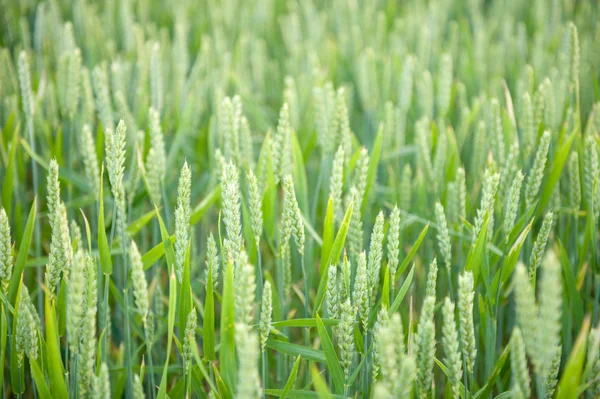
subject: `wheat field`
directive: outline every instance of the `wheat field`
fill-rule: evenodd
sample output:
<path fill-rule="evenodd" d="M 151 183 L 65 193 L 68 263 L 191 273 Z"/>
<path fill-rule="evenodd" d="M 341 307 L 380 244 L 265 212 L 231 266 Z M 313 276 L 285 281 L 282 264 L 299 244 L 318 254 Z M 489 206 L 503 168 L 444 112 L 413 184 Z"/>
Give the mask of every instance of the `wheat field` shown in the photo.
<path fill-rule="evenodd" d="M 600 7 L 595 0 L 199 0 L 0 0 L 0 389 L 3 397 L 52 399 L 157 398 L 413 398 L 500 399 L 600 397 L 600 72 Z"/>

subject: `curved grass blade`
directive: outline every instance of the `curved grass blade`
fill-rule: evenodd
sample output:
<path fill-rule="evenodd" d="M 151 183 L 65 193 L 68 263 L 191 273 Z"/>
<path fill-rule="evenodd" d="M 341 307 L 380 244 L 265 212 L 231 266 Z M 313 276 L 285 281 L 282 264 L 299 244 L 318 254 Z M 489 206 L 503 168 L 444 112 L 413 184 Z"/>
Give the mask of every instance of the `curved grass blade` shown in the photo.
<path fill-rule="evenodd" d="M 405 280 L 392 304 L 389 309 L 390 316 L 399 308 L 412 282 L 415 268 L 414 264 L 410 271 Z"/>
<path fill-rule="evenodd" d="M 298 355 L 295 361 L 294 365 L 280 396 L 283 399 L 285 399 L 293 387 L 294 384 L 296 380 L 300 362 L 302 356 Z"/>
<path fill-rule="evenodd" d="M 166 394 L 167 379 L 168 373 L 169 357 L 171 350 L 173 338 L 173 333 L 175 322 L 175 318 L 177 298 L 177 285 L 174 271 L 170 274 L 169 295 L 168 320 L 168 328 L 167 333 L 168 337 L 165 363 L 162 375 L 157 398 L 162 399 L 166 399 Z"/>
<path fill-rule="evenodd" d="M 49 296 L 45 296 L 45 301 L 46 352 L 48 360 L 47 369 L 52 390 L 53 396 L 62 399 L 68 399 L 68 393 L 64 378 L 64 369 L 61 357 L 59 338 L 56 323 L 56 313 L 53 305 L 51 305 Z"/>
<path fill-rule="evenodd" d="M 423 228 L 423 229 L 407 255 L 400 266 L 397 270 L 396 275 L 391 277 L 395 281 L 399 280 L 398 279 L 406 269 L 418 250 L 426 235 L 429 228 L 429 223 Z"/>
<path fill-rule="evenodd" d="M 324 301 L 325 289 L 327 285 L 327 270 L 331 264 L 337 264 L 342 252 L 344 245 L 353 209 L 354 204 L 351 202 L 342 221 L 340 228 L 333 243 L 331 251 L 327 261 L 322 267 L 322 271 L 321 273 L 322 277 L 320 281 L 315 302 L 315 306 L 313 311 L 313 315 L 316 315 Z"/>
<path fill-rule="evenodd" d="M 220 331 L 221 337 L 219 355 L 221 373 L 225 384 L 229 392 L 234 392 L 237 370 L 235 351 L 235 315 L 233 263 L 228 261 L 225 272 L 224 281 L 221 317 L 221 326 Z"/>
<path fill-rule="evenodd" d="M 564 399 L 575 398 L 579 396 L 578 390 L 587 350 L 586 346 L 588 333 L 590 325 L 589 315 L 584 321 L 581 327 L 580 332 L 574 345 L 557 388 L 556 399 Z"/>
<path fill-rule="evenodd" d="M 106 233 L 104 211 L 103 179 L 104 171 L 104 167 L 102 165 L 100 181 L 99 209 L 98 222 L 98 247 L 103 274 L 110 276 L 112 273 L 112 262 L 109 243 Z"/>
<path fill-rule="evenodd" d="M 30 210 L 26 225 L 19 248 L 18 256 L 14 265 L 13 272 L 11 279 L 9 293 L 9 300 L 11 305 L 15 306 L 15 301 L 21 280 L 21 277 L 25 267 L 32 238 L 35 223 L 36 213 L 36 206 L 37 198 L 34 198 L 34 200 Z"/>
<path fill-rule="evenodd" d="M 339 393 L 343 393 L 344 389 L 344 374 L 338 359 L 331 340 L 323 323 L 318 315 L 316 315 L 318 333 L 321 341 L 326 359 L 328 369 L 332 377 L 336 392 Z"/>

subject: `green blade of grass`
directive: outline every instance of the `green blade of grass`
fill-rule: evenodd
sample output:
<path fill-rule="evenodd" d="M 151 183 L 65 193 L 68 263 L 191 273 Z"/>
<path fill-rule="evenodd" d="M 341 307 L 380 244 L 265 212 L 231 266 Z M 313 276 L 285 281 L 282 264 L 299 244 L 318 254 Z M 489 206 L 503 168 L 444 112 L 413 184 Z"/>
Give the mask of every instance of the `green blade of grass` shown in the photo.
<path fill-rule="evenodd" d="M 300 363 L 301 357 L 302 356 L 298 355 L 294 363 L 294 365 L 291 372 L 281 393 L 280 398 L 285 399 L 288 395 L 290 391 L 291 391 L 296 380 Z"/>
<path fill-rule="evenodd" d="M 586 346 L 588 333 L 590 325 L 590 320 L 587 316 L 582 325 L 580 331 L 569 358 L 564 369 L 562 376 L 558 384 L 556 398 L 559 399 L 567 399 L 579 397 L 579 385 L 587 350 Z"/>
<path fill-rule="evenodd" d="M 99 207 L 98 224 L 98 247 L 103 274 L 110 276 L 112 273 L 112 261 L 108 239 L 106 234 L 104 210 L 103 180 L 104 171 L 104 167 L 102 165 L 100 181 Z"/>
<path fill-rule="evenodd" d="M 321 278 L 317 292 L 313 314 L 314 317 L 319 310 L 324 300 L 325 291 L 327 284 L 327 271 L 330 265 L 337 264 L 342 252 L 344 245 L 353 209 L 353 203 L 350 203 L 347 210 L 332 246 L 332 248 L 326 264 L 322 266 Z"/>
<path fill-rule="evenodd" d="M 12 199 L 15 170 L 17 166 L 16 157 L 19 140 L 19 124 L 14 129 L 11 143 L 12 143 L 7 165 L 6 166 L 2 189 L 2 203 L 7 215 L 10 218 L 12 214 Z"/>
<path fill-rule="evenodd" d="M 399 308 L 407 292 L 411 285 L 414 274 L 415 267 L 413 266 L 411 269 L 394 300 L 390 307 L 388 312 L 390 316 Z"/>
<path fill-rule="evenodd" d="M 423 229 L 407 255 L 400 266 L 397 270 L 396 275 L 392 277 L 394 281 L 397 281 L 414 257 L 425 237 L 429 228 L 429 222 Z"/>
<path fill-rule="evenodd" d="M 166 355 L 167 353 L 160 384 L 158 394 L 158 399 L 166 399 L 166 393 L 168 374 L 168 370 L 169 360 L 173 338 L 173 333 L 175 322 L 177 295 L 177 283 L 175 275 L 173 271 L 170 275 L 169 292 L 168 320 L 167 331 L 167 338 L 168 336 Z"/>
<path fill-rule="evenodd" d="M 318 332 L 324 352 L 328 370 L 332 377 L 336 392 L 339 393 L 343 393 L 344 389 L 344 374 L 338 359 L 332 342 L 326 329 L 319 316 L 316 314 Z"/>
<path fill-rule="evenodd" d="M 34 200 L 30 210 L 25 229 L 23 234 L 16 261 L 14 265 L 13 271 L 10 283 L 9 294 L 9 302 L 14 306 L 22 275 L 25 268 L 33 233 L 35 223 L 37 198 L 34 198 Z"/>
<path fill-rule="evenodd" d="M 224 281 L 220 331 L 221 337 L 219 355 L 221 373 L 226 387 L 229 392 L 235 392 L 235 384 L 237 371 L 237 367 L 235 353 L 235 312 L 233 262 L 228 262 L 225 269 Z"/>
<path fill-rule="evenodd" d="M 56 313 L 54 307 L 51 305 L 49 296 L 45 296 L 45 322 L 46 341 L 47 369 L 52 393 L 55 398 L 66 399 L 69 397 L 64 378 L 64 369 L 61 357 L 59 338 L 56 323 Z"/>
<path fill-rule="evenodd" d="M 215 337 L 214 324 L 214 309 L 213 278 L 212 262 L 210 262 L 207 272 L 207 280 L 204 309 L 203 334 L 203 343 L 204 355 L 206 359 L 211 361 L 216 359 L 215 354 L 214 341 Z"/>
<path fill-rule="evenodd" d="M 323 270 L 327 269 L 326 263 L 329 258 L 334 239 L 334 202 L 333 197 L 330 196 L 328 201 L 324 224 L 323 231 L 323 238 L 322 236 L 323 243 L 321 253 L 321 275 L 323 275 Z"/>
<path fill-rule="evenodd" d="M 272 349 L 283 354 L 291 356 L 301 356 L 306 359 L 316 362 L 322 363 L 326 363 L 326 358 L 324 352 L 319 350 L 295 344 L 277 340 L 270 338 L 267 341 L 267 347 Z"/>

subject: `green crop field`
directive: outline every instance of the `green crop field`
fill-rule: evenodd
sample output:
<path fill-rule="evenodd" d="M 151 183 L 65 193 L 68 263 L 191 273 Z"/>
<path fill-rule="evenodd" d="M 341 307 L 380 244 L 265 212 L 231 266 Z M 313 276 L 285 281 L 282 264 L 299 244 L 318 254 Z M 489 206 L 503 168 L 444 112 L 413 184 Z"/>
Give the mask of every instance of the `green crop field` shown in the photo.
<path fill-rule="evenodd" d="M 587 0 L 0 0 L 0 397 L 47 399 L 145 398 L 294 399 L 322 398 L 589 399 L 600 397 L 600 2 Z"/>

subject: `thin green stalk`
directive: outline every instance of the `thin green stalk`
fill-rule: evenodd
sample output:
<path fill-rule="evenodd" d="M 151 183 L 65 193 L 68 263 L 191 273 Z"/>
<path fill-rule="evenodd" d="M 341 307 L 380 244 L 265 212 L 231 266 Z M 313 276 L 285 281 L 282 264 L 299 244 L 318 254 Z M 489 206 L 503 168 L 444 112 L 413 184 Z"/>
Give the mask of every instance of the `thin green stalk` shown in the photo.
<path fill-rule="evenodd" d="M 104 363 L 107 359 L 106 353 L 107 353 L 108 342 L 108 338 L 109 332 L 107 331 L 108 327 L 109 309 L 109 285 L 110 275 L 104 275 L 103 284 L 104 282 L 103 300 L 101 321 L 102 325 L 100 331 L 103 332 L 103 342 L 101 346 L 101 354 L 102 360 Z"/>
<path fill-rule="evenodd" d="M 148 326 L 146 323 L 145 328 L 145 338 L 147 351 L 148 363 L 149 367 L 151 371 L 149 374 L 150 386 L 150 398 L 153 399 L 155 398 L 155 388 L 156 386 L 155 382 L 153 362 L 152 353 L 152 345 L 150 341 L 149 332 L 149 328 L 153 328 L 153 326 Z"/>
<path fill-rule="evenodd" d="M 130 326 L 129 303 L 128 271 L 127 254 L 125 250 L 126 240 L 125 241 L 124 225 L 121 229 L 121 245 L 123 250 L 122 257 L 123 267 L 122 265 L 123 273 L 123 293 L 124 297 L 125 329 L 124 345 L 125 355 L 125 368 L 127 372 L 127 378 L 126 389 L 127 397 L 133 397 L 133 378 L 131 352 L 131 335 Z M 122 219 L 120 222 L 123 223 Z"/>
<path fill-rule="evenodd" d="M 304 254 L 301 254 L 301 265 L 304 283 L 304 297 L 305 295 L 304 317 L 308 319 L 310 316 L 310 306 L 309 285 L 309 281 L 305 265 L 305 258 Z M 310 330 L 307 326 L 303 331 L 304 339 L 304 345 L 309 348 L 310 344 Z M 309 373 L 305 373 L 305 383 L 310 383 L 309 377 Z"/>
<path fill-rule="evenodd" d="M 266 349 L 262 351 L 262 378 L 263 394 L 263 398 L 267 399 L 267 396 L 265 392 L 268 387 L 267 373 L 268 367 L 268 360 L 267 356 Z"/>
<path fill-rule="evenodd" d="M 262 263 L 261 254 L 259 246 L 259 242 L 256 242 L 257 252 L 257 286 L 256 299 L 259 303 L 262 299 L 263 284 L 264 284 L 263 280 Z M 259 317 L 258 312 L 257 311 L 256 317 L 257 323 L 259 319 Z"/>
<path fill-rule="evenodd" d="M 34 223 L 35 244 L 36 246 L 35 252 L 38 259 L 41 255 L 41 226 L 37 217 Z M 32 116 L 28 115 L 26 121 L 29 138 L 29 144 L 33 153 L 36 153 L 36 148 L 35 144 L 34 131 Z M 36 199 L 39 194 L 39 181 L 38 170 L 36 161 L 32 158 L 31 160 L 34 195 Z M 37 310 L 39 315 L 42 316 L 44 311 L 43 295 L 38 295 L 37 302 Z M 43 281 L 43 272 L 42 268 L 36 268 L 36 281 L 40 282 Z M 39 201 L 35 201 L 35 213 L 38 214 L 39 208 Z M 43 329 L 43 326 L 39 327 Z"/>

